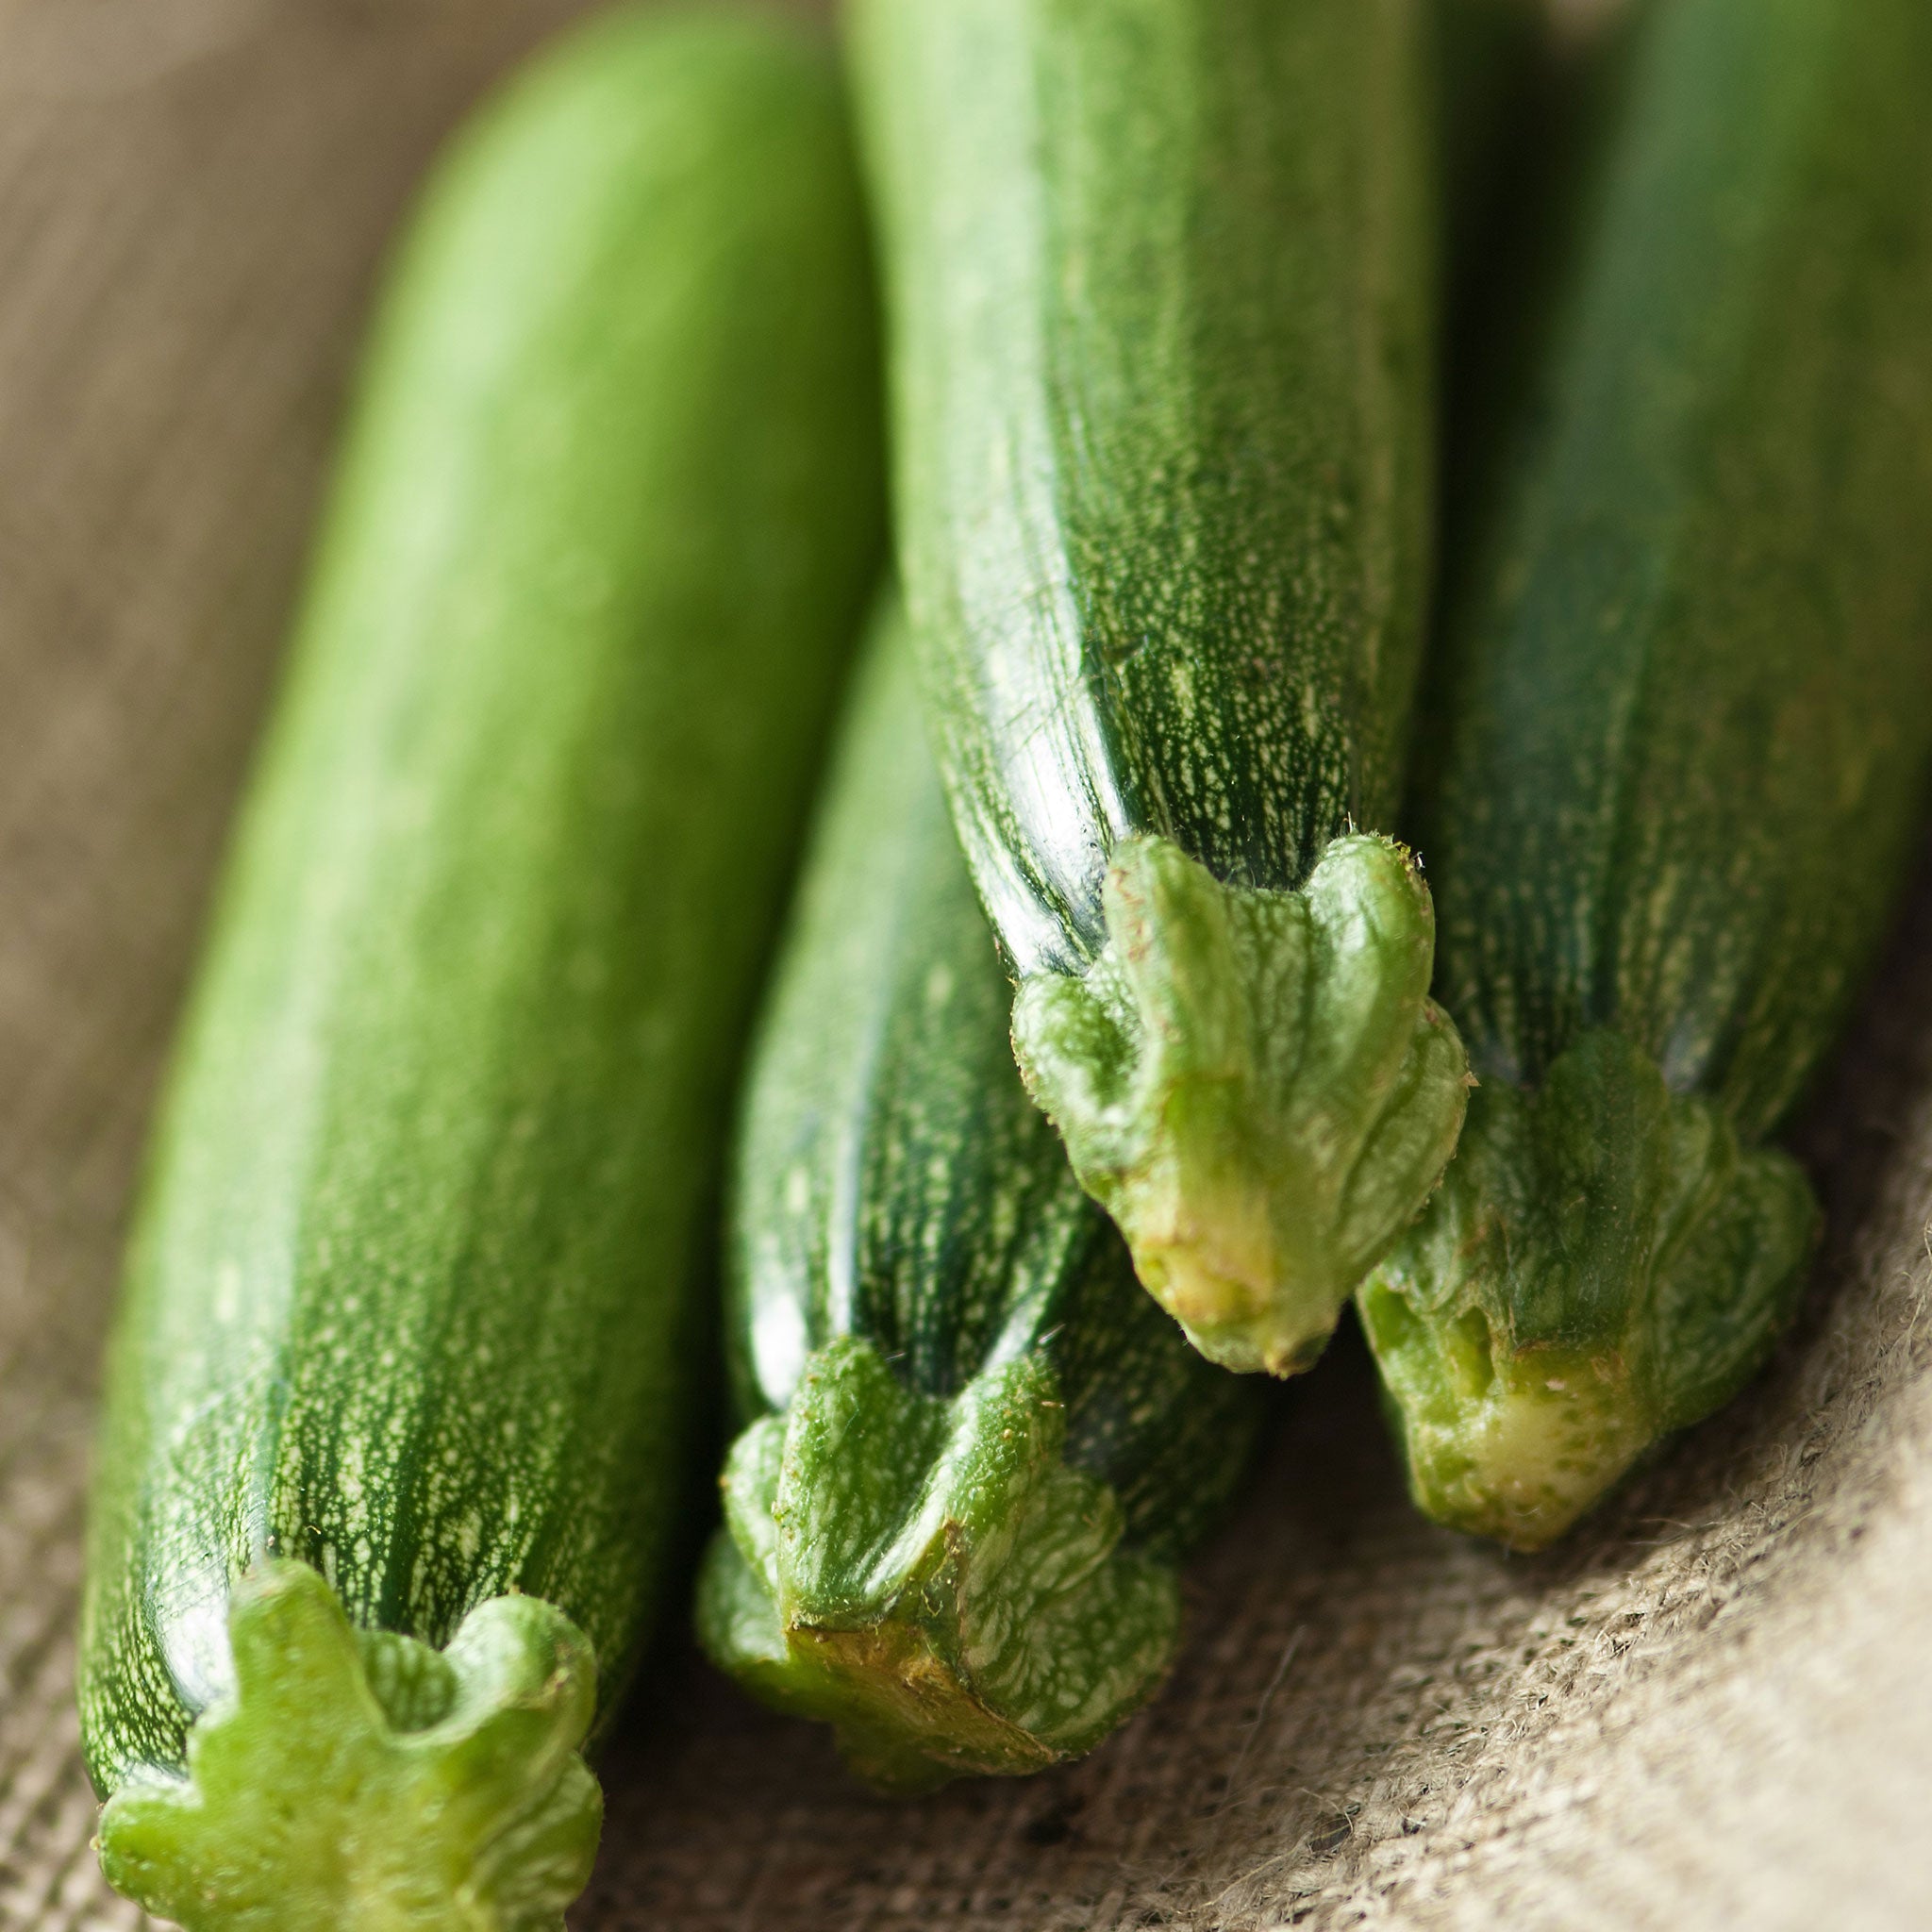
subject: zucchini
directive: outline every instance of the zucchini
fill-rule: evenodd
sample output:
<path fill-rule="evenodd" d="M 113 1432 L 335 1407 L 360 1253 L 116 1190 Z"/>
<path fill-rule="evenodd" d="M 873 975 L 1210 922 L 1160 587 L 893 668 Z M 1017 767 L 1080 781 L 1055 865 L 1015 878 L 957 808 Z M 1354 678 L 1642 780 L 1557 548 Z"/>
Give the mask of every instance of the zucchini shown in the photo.
<path fill-rule="evenodd" d="M 1284 1374 L 1313 1359 L 1355 1284 L 1428 1196 L 1453 1149 L 1467 1099 L 1462 1047 L 1427 993 L 1434 931 L 1428 891 L 1406 850 L 1377 834 L 1394 808 L 1429 571 L 1435 264 L 1424 0 L 854 0 L 857 87 L 888 260 L 901 560 L 942 765 L 975 880 L 1018 982 L 1013 1044 L 1031 1090 L 1062 1132 L 1078 1178 L 1123 1227 L 1141 1280 L 1215 1361 Z"/>
<path fill-rule="evenodd" d="M 1542 324 L 1498 471 L 1503 479 L 1453 604 L 1441 741 L 1417 811 L 1442 916 L 1437 991 L 1463 1028 L 1483 1082 L 1443 1191 L 1360 1297 L 1421 1507 L 1442 1522 L 1533 1548 L 1563 1531 L 1657 1441 L 1720 1406 L 1765 1359 L 1801 1289 L 1817 1211 L 1797 1167 L 1763 1142 L 1789 1116 L 1839 1028 L 1890 919 L 1919 827 L 1932 723 L 1932 14 L 1917 0 L 1674 0 L 1645 17 L 1538 303 Z"/>
<path fill-rule="evenodd" d="M 699 1296 L 739 1057 L 840 675 L 884 558 L 879 382 L 864 216 L 833 62 L 777 26 L 623 12 L 566 42 L 480 117 L 441 167 L 395 271 L 298 627 L 292 668 L 246 807 L 158 1131 L 119 1319 L 92 1529 L 79 1697 L 107 1874 L 129 1896 L 197 1931 L 555 1927 L 590 1870 L 601 1801 L 579 1749 L 622 1692 L 658 1588 L 710 1333 Z"/>
<path fill-rule="evenodd" d="M 753 1062 L 739 1144 L 729 1242 L 729 1331 L 742 1431 L 722 1478 L 728 1527 L 716 1535 L 700 1585 L 698 1627 L 713 1659 L 768 1703 L 831 1723 L 852 1766 L 879 1787 L 918 1790 L 962 1773 L 1025 1773 L 1088 1749 L 1148 1696 L 1171 1662 L 1180 1625 L 1175 1558 L 1218 1508 L 1242 1469 L 1254 1433 L 1256 1388 L 1208 1366 L 1138 1286 L 1120 1236 L 1077 1187 L 1054 1132 L 1027 1100 L 1007 1044 L 1008 986 L 960 853 L 922 727 L 909 649 L 892 617 L 883 621 L 854 703 Z"/>

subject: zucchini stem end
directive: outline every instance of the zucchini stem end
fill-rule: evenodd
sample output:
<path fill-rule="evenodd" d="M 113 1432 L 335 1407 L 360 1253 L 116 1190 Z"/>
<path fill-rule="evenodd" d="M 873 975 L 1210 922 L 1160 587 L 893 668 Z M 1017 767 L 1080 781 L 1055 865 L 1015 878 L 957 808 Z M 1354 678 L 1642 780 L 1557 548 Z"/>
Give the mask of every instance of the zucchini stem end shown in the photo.
<path fill-rule="evenodd" d="M 246 1573 L 233 1589 L 227 1621 L 235 1688 L 201 1714 L 189 1732 L 186 1776 L 142 1772 L 122 1783 L 103 1810 L 98 1841 L 105 1874 L 126 1897 L 194 1932 L 334 1932 L 348 1924 L 376 1932 L 562 1932 L 564 1909 L 588 1882 L 601 1827 L 602 1791 L 578 1753 L 594 1712 L 596 1670 L 590 1641 L 554 1607 L 533 1596 L 499 1596 L 470 1612 L 444 1651 L 395 1633 L 356 1630 L 325 1577 L 304 1563 L 272 1559 Z"/>
<path fill-rule="evenodd" d="M 1743 1148 L 1727 1116 L 1706 1099 L 1671 1094 L 1654 1060 L 1621 1034 L 1606 1029 L 1585 1034 L 1557 1060 L 1534 1096 L 1497 1081 L 1476 1093 L 1459 1151 L 1434 1202 L 1361 1291 L 1359 1307 L 1420 1508 L 1441 1523 L 1527 1551 L 1545 1546 L 1595 1506 L 1659 1441 L 1721 1407 L 1762 1364 L 1792 1313 L 1817 1231 L 1817 1205 L 1797 1165 L 1777 1150 Z"/>
<path fill-rule="evenodd" d="M 931 1788 L 961 1774 L 1025 1774 L 1089 1749 L 1150 1695 L 1169 1667 L 1179 1631 L 1179 1587 L 1172 1566 L 1122 1545 L 1123 1518 L 1112 1490 L 1064 1462 L 1064 1414 L 1053 1368 L 1036 1353 L 986 1369 L 950 1400 L 905 1389 L 871 1341 L 845 1336 L 814 1355 L 788 1412 L 755 1424 L 734 1444 L 723 1480 L 727 1527 L 713 1541 L 698 1592 L 698 1633 L 712 1659 L 761 1700 L 789 1712 L 830 1723 L 849 1766 L 874 1788 L 904 1793 Z"/>
<path fill-rule="evenodd" d="M 1350 1293 L 1426 1202 L 1457 1145 L 1471 1086 L 1464 1049 L 1453 1024 L 1427 996 L 1435 946 L 1432 901 L 1412 856 L 1390 839 L 1354 834 L 1331 842 L 1301 891 L 1274 892 L 1224 884 L 1168 840 L 1138 836 L 1118 846 L 1103 894 L 1108 942 L 1084 975 L 1041 974 L 1024 984 L 1014 1012 L 1014 1048 L 1031 1092 L 1061 1131 L 1079 1181 L 1122 1226 L 1141 1281 L 1208 1357 L 1235 1371 L 1291 1374 L 1313 1364 Z"/>

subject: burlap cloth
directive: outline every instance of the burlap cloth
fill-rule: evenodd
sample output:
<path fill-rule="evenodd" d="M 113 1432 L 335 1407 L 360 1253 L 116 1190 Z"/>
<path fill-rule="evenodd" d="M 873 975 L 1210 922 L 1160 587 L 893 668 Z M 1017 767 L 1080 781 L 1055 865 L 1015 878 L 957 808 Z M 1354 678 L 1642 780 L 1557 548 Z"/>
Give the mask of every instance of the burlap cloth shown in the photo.
<path fill-rule="evenodd" d="M 1803 1327 L 1761 1386 L 1680 1448 L 1567 1550 L 1541 1560 L 1508 1559 L 1429 1528 L 1408 1513 L 1371 1412 L 1364 1358 L 1348 1345 L 1284 1403 L 1280 1441 L 1234 1523 L 1192 1570 L 1191 1641 L 1166 1695 L 1086 1764 L 1027 1782 L 966 1786 L 908 1807 L 856 1792 L 819 1734 L 752 1710 L 670 1640 L 610 1763 L 606 1857 L 575 1923 L 586 1931 L 1053 1926 L 1915 1927 L 1932 1924 L 1932 1329 L 1925 1323 L 1932 1167 L 1932 874 L 1804 1141 L 1832 1206 L 1833 1235 Z M 139 1924 L 95 1876 L 70 1690 L 79 1531 L 97 1352 L 142 1124 L 231 805 L 269 683 L 320 472 L 382 237 L 437 136 L 483 82 L 572 0 L 0 0 L 0 1923 L 35 1931 Z"/>

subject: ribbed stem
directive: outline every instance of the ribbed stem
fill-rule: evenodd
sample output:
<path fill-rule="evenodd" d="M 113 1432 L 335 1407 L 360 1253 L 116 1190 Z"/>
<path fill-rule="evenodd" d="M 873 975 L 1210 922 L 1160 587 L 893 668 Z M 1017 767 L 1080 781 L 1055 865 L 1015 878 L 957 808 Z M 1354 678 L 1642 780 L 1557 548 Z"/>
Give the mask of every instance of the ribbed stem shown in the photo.
<path fill-rule="evenodd" d="M 1590 1032 L 1558 1058 L 1535 1096 L 1496 1081 L 1474 1094 L 1461 1145 L 1434 1202 L 1360 1294 L 1362 1319 L 1407 1454 L 1411 1488 L 1420 1507 L 1440 1522 L 1527 1550 L 1547 1544 L 1596 1504 L 1655 1442 L 1720 1407 L 1762 1363 L 1793 1308 L 1817 1228 L 1817 1208 L 1802 1173 L 1780 1152 L 1742 1149 L 1726 1115 L 1706 1100 L 1671 1094 L 1654 1062 L 1622 1034 Z"/>
<path fill-rule="evenodd" d="M 1179 1628 L 1178 1586 L 1172 1567 L 1121 1546 L 1122 1512 L 1110 1489 L 1063 1462 L 1065 1422 L 1052 1368 L 1035 1352 L 985 1371 L 950 1401 L 907 1391 L 870 1342 L 848 1336 L 816 1354 L 788 1413 L 755 1424 L 735 1444 L 724 1478 L 727 1528 L 712 1544 L 700 1591 L 699 1631 L 713 1660 L 778 1708 L 830 1722 L 853 1769 L 881 1788 L 917 1790 L 960 1774 L 1024 1774 L 1088 1749 L 1149 1695 L 1169 1665 Z"/>
<path fill-rule="evenodd" d="M 1041 974 L 1024 984 L 1014 1013 L 1014 1047 L 1032 1092 L 1061 1131 L 1078 1179 L 1125 1233 L 1141 1281 L 1209 1358 L 1237 1371 L 1291 1374 L 1313 1362 L 1350 1293 L 1423 1207 L 1454 1150 L 1467 1103 L 1467 1061 L 1454 1026 L 1427 996 L 1435 936 L 1430 896 L 1407 851 L 1382 837 L 1352 836 L 1333 841 L 1301 891 L 1273 892 L 1225 885 L 1165 839 L 1131 838 L 1120 845 L 1104 891 L 1108 944 L 1083 976 Z"/>
<path fill-rule="evenodd" d="M 578 1753 L 594 1712 L 596 1670 L 589 1641 L 552 1605 L 522 1595 L 491 1599 L 470 1613 L 443 1652 L 396 1634 L 355 1630 L 326 1581 L 305 1564 L 271 1561 L 235 1586 L 228 1623 L 236 1689 L 199 1717 L 189 1734 L 187 1777 L 143 1774 L 125 1781 L 105 1807 L 98 1841 L 108 1881 L 149 1911 L 198 1932 L 562 1932 L 564 1909 L 588 1881 L 601 1829 L 602 1792 Z"/>

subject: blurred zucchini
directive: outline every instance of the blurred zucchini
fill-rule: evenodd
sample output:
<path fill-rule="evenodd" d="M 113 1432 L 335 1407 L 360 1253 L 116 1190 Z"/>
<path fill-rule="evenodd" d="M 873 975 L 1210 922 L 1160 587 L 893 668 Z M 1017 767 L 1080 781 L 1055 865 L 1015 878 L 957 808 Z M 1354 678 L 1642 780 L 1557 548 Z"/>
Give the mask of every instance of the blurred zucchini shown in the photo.
<path fill-rule="evenodd" d="M 1436 991 L 1465 1034 L 1483 1083 L 1442 1191 L 1359 1297 L 1420 1504 L 1442 1522 L 1533 1548 L 1562 1532 L 1659 1440 L 1719 1407 L 1761 1364 L 1793 1308 L 1814 1237 L 1816 1207 L 1795 1165 L 1761 1143 L 1790 1117 L 1865 976 L 1916 843 L 1932 724 L 1932 13 L 1915 0 L 1670 0 L 1638 21 L 1594 142 L 1546 249 L 1532 356 L 1498 444 L 1493 502 L 1457 564 L 1441 718 L 1432 724 L 1417 822 L 1441 914 Z"/>

